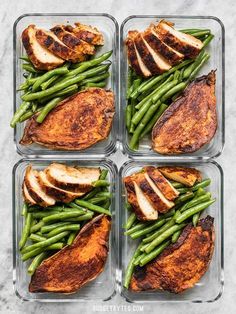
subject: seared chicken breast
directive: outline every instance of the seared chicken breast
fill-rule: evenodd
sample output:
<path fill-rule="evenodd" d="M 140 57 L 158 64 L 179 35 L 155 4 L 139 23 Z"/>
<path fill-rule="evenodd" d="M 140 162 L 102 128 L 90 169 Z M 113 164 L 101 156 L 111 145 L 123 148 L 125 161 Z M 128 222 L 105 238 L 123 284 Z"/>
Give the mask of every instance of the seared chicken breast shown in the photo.
<path fill-rule="evenodd" d="M 90 44 L 97 45 L 104 45 L 104 37 L 102 33 L 95 27 L 89 26 L 91 25 L 87 25 L 80 23 L 75 23 L 76 28 L 75 26 L 72 30 L 73 32 L 77 37 L 78 38 Z"/>
<path fill-rule="evenodd" d="M 29 286 L 29 290 L 31 293 L 42 292 L 67 293 L 74 293 L 87 283 L 95 279 L 103 271 L 106 261 L 108 253 L 108 248 L 109 234 L 111 226 L 111 221 L 109 217 L 104 215 L 99 215 L 85 225 L 75 239 L 72 245 L 67 245 L 57 253 L 42 262 L 33 275 Z"/>
<path fill-rule="evenodd" d="M 22 188 L 23 192 L 23 196 L 26 203 L 31 205 L 35 205 L 36 203 L 36 202 L 31 196 L 24 182 Z"/>
<path fill-rule="evenodd" d="M 34 142 L 53 149 L 76 150 L 81 150 L 90 147 L 98 142 L 107 138 L 110 132 L 115 111 L 114 102 L 114 96 L 112 92 L 99 88 L 89 88 L 68 98 L 63 101 L 49 113 L 42 124 L 36 122 L 37 115 L 28 120 L 25 128 L 23 137 L 20 143 L 23 145 L 27 145 Z"/>
<path fill-rule="evenodd" d="M 164 290 L 176 293 L 180 293 L 189 288 L 193 287 L 201 278 L 207 270 L 213 254 L 215 238 L 213 222 L 213 218 L 209 216 L 200 220 L 197 227 L 193 227 L 192 224 L 187 225 L 180 236 L 176 243 L 169 246 L 155 259 L 142 267 L 137 266 L 131 279 L 130 290 L 135 292 L 153 290 Z"/>
<path fill-rule="evenodd" d="M 30 60 L 36 69 L 43 70 L 50 70 L 62 65 L 64 62 L 64 60 L 50 52 L 47 48 L 40 44 L 36 38 L 36 29 L 35 25 L 30 25 L 23 31 L 22 36 L 22 42 L 28 56 Z"/>
<path fill-rule="evenodd" d="M 216 100 L 215 93 L 215 72 L 211 71 L 208 75 L 205 75 L 196 79 L 184 90 L 183 94 L 170 105 L 158 120 L 154 126 L 152 132 L 152 146 L 155 151 L 161 154 L 174 154 L 191 153 L 197 151 L 204 145 L 210 142 L 216 132 L 217 126 Z"/>

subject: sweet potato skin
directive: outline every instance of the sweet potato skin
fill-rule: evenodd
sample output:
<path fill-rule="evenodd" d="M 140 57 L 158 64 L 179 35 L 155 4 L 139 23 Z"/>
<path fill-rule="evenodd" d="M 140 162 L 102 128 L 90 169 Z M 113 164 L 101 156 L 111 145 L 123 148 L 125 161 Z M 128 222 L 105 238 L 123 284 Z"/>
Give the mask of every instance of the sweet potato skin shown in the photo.
<path fill-rule="evenodd" d="M 94 279 L 103 271 L 108 253 L 108 246 L 109 234 L 111 226 L 111 221 L 109 217 L 104 215 L 99 215 L 90 222 L 85 225 L 71 246 L 67 246 L 49 258 L 43 261 L 32 277 L 29 287 L 29 292 L 46 292 L 69 293 L 74 293 L 87 283 Z"/>

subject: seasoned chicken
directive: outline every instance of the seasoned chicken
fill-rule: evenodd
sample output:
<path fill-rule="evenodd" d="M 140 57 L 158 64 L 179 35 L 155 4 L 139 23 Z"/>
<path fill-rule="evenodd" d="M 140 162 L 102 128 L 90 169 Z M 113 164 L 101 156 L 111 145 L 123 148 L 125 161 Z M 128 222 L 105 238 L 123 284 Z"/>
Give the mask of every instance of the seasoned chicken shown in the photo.
<path fill-rule="evenodd" d="M 158 35 L 161 40 L 162 41 L 169 46 L 176 50 L 187 58 L 195 58 L 199 53 L 203 46 L 203 43 L 198 39 L 193 36 L 186 34 L 176 30 L 173 28 L 173 24 L 166 21 L 162 20 L 155 27 L 155 31 Z"/>
<path fill-rule="evenodd" d="M 185 185 L 190 187 L 194 185 L 196 182 L 200 182 L 202 179 L 201 172 L 198 170 L 194 168 L 176 167 L 170 166 L 167 166 L 163 167 L 158 167 L 158 170 L 167 178 L 181 183 Z"/>
<path fill-rule="evenodd" d="M 127 38 L 125 42 L 127 49 L 128 58 L 130 66 L 133 68 L 137 75 L 147 77 L 152 75 L 152 74 L 146 66 L 142 60 L 140 55 L 136 47 L 134 40 L 137 35 L 138 35 L 138 31 L 129 31 L 128 34 Z"/>
<path fill-rule="evenodd" d="M 43 206 L 44 207 L 51 206 L 55 204 L 55 198 L 52 197 L 45 193 L 41 186 L 39 182 L 38 173 L 36 170 L 33 170 L 31 165 L 29 165 L 26 170 L 24 180 L 24 185 L 26 186 L 28 193 L 33 200 L 39 205 Z M 28 198 L 26 193 L 26 202 Z"/>
<path fill-rule="evenodd" d="M 210 142 L 216 132 L 217 126 L 216 100 L 215 93 L 215 72 L 211 71 L 209 74 L 198 78 L 194 81 L 186 88 L 181 96 L 168 107 L 154 126 L 152 132 L 152 146 L 155 151 L 161 154 L 174 154 L 191 153 L 197 151 L 204 145 Z"/>
<path fill-rule="evenodd" d="M 80 168 L 69 167 L 63 164 L 56 163 L 52 163 L 44 170 L 50 183 L 61 189 L 73 192 L 82 192 L 80 191 L 87 192 L 93 188 L 92 183 L 98 180 L 100 175 L 100 168 L 88 168 L 78 167 Z"/>
<path fill-rule="evenodd" d="M 53 32 L 44 30 L 39 28 L 36 32 L 36 38 L 40 44 L 50 51 L 55 55 L 65 60 L 74 62 L 83 61 L 86 59 L 86 56 L 72 49 L 64 44 Z"/>
<path fill-rule="evenodd" d="M 36 122 L 37 114 L 30 119 L 29 119 L 24 130 L 24 134 L 20 144 L 25 145 L 31 144 L 34 142 L 43 145 L 52 149 L 77 150 L 81 150 L 90 147 L 98 142 L 107 138 L 110 132 L 112 126 L 112 122 L 115 110 L 114 105 L 114 97 L 113 92 L 98 88 L 89 88 L 68 98 L 63 101 L 49 113 L 42 124 Z"/>
<path fill-rule="evenodd" d="M 143 35 L 143 37 L 147 43 L 153 50 L 157 52 L 165 58 L 169 63 L 169 64 L 174 65 L 182 61 L 184 57 L 184 55 L 165 44 L 159 37 L 158 33 L 155 32 L 155 25 L 151 24 L 145 31 Z"/>
<path fill-rule="evenodd" d="M 22 188 L 23 192 L 23 196 L 25 200 L 26 203 L 31 205 L 35 205 L 36 203 L 36 202 L 31 196 L 24 182 Z"/>
<path fill-rule="evenodd" d="M 139 220 L 144 220 L 142 221 L 151 220 L 156 220 L 158 217 L 158 213 L 147 198 L 146 197 L 140 188 L 134 180 L 133 182 L 132 176 L 128 176 L 124 178 L 125 187 L 126 187 L 128 201 L 136 215 Z"/>
<path fill-rule="evenodd" d="M 82 55 L 81 56 L 82 60 L 85 54 L 93 55 L 95 52 L 95 46 L 86 42 L 81 39 L 80 39 L 73 33 L 68 31 L 64 25 L 58 25 L 50 29 L 64 44 L 78 53 Z"/>
<path fill-rule="evenodd" d="M 43 70 L 50 70 L 62 65 L 65 61 L 63 59 L 56 56 L 38 42 L 35 35 L 36 33 L 36 29 L 35 25 L 30 25 L 23 31 L 22 36 L 22 42 L 28 56 L 30 60 L 33 64 L 36 69 Z"/>
<path fill-rule="evenodd" d="M 144 167 L 144 169 L 149 177 L 160 191 L 164 196 L 167 199 L 171 201 L 178 197 L 179 193 L 171 184 L 162 174 L 158 169 L 152 166 L 146 166 L 148 167 Z"/>
<path fill-rule="evenodd" d="M 156 290 L 165 290 L 170 292 L 179 293 L 194 286 L 206 272 L 210 263 L 214 249 L 214 243 L 215 239 L 213 222 L 213 218 L 209 216 L 200 220 L 196 228 L 190 224 L 186 226 L 176 243 L 169 246 L 155 259 L 142 267 L 137 266 L 131 279 L 130 290 L 137 292 L 141 291 Z"/>
<path fill-rule="evenodd" d="M 142 33 L 137 33 L 137 34 L 134 39 L 134 42 L 138 52 L 143 62 L 148 69 L 151 73 L 153 75 L 160 74 L 170 69 L 172 67 L 171 66 L 158 52 L 153 50 L 144 39 L 142 35 Z"/>
<path fill-rule="evenodd" d="M 95 27 L 89 26 L 91 25 L 86 25 L 79 23 L 75 23 L 76 27 L 72 28 L 73 33 L 80 39 L 90 44 L 97 45 L 104 45 L 104 37 L 102 33 Z"/>
<path fill-rule="evenodd" d="M 29 291 L 33 293 L 38 292 L 70 293 L 74 293 L 87 283 L 95 279 L 103 271 L 106 261 L 108 253 L 108 248 L 109 234 L 111 226 L 110 218 L 104 215 L 99 215 L 84 226 L 72 244 L 65 247 L 57 253 L 42 262 L 33 275 L 29 287 Z"/>

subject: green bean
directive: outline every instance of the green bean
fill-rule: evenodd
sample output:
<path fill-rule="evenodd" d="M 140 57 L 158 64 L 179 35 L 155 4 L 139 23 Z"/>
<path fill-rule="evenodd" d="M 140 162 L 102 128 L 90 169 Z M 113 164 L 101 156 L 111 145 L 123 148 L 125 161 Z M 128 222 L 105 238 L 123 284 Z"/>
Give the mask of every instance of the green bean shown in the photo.
<path fill-rule="evenodd" d="M 107 82 L 106 81 L 102 81 L 100 82 L 90 82 L 83 85 L 85 87 L 93 87 L 104 88 L 107 84 Z"/>
<path fill-rule="evenodd" d="M 94 182 L 92 182 L 92 185 L 95 187 L 105 187 L 110 185 L 110 183 L 106 180 L 102 180 L 100 179 Z"/>
<path fill-rule="evenodd" d="M 160 105 L 160 101 L 159 101 L 155 104 L 151 105 L 151 106 L 144 116 L 139 124 L 135 130 L 132 137 L 129 145 L 131 149 L 135 149 L 136 145 L 139 140 L 139 138 L 142 132 L 148 123 L 151 119 L 153 115 L 157 109 Z"/>
<path fill-rule="evenodd" d="M 23 64 L 22 65 L 22 69 L 26 70 L 27 72 L 34 73 L 43 73 L 45 72 L 35 69 L 31 64 L 25 63 Z"/>
<path fill-rule="evenodd" d="M 182 229 L 186 224 L 184 222 L 183 224 L 175 225 L 174 225 L 155 238 L 149 245 L 145 250 L 146 253 L 149 253 L 156 248 L 156 246 L 160 244 L 168 238 L 174 233 L 178 230 Z"/>
<path fill-rule="evenodd" d="M 101 206 L 104 208 L 109 210 L 111 203 L 111 199 L 107 199 L 106 202 Z"/>
<path fill-rule="evenodd" d="M 190 60 L 186 60 L 175 66 L 171 68 L 171 69 L 164 73 L 158 76 L 153 78 L 149 83 L 144 86 L 140 85 L 139 90 L 139 92 L 144 92 L 148 90 L 158 82 L 164 78 L 175 72 L 177 70 L 183 67 L 192 62 L 194 61 Z"/>
<path fill-rule="evenodd" d="M 126 269 L 125 275 L 124 282 L 123 286 L 127 289 L 129 288 L 130 281 L 133 273 L 134 267 L 133 263 L 140 253 L 140 248 L 142 244 L 140 244 L 135 251 L 132 258 L 131 259 Z"/>
<path fill-rule="evenodd" d="M 145 252 L 145 249 L 149 244 L 149 242 L 144 244 L 143 244 L 141 248 L 140 247 L 140 251 Z M 145 254 L 146 254 L 147 253 L 145 253 Z"/>
<path fill-rule="evenodd" d="M 193 63 L 192 63 L 185 69 L 183 74 L 183 78 L 186 79 L 190 76 L 193 71 L 201 61 L 205 54 L 205 52 L 206 51 L 202 50 Z"/>
<path fill-rule="evenodd" d="M 26 54 L 25 56 L 19 57 L 19 59 L 30 63 L 31 62 L 28 56 Z"/>
<path fill-rule="evenodd" d="M 44 74 L 38 78 L 34 84 L 33 83 L 32 90 L 33 92 L 37 91 L 42 83 L 43 83 L 55 75 L 61 75 L 69 73 L 68 66 L 63 66 L 49 71 Z"/>
<path fill-rule="evenodd" d="M 76 217 L 72 218 L 68 218 L 64 220 L 66 221 L 73 222 L 76 222 L 88 220 L 92 218 L 94 214 L 89 212 L 90 213 L 87 213 L 83 215 Z"/>
<path fill-rule="evenodd" d="M 127 221 L 123 227 L 125 229 L 129 230 L 132 226 L 136 220 L 136 216 L 135 213 L 131 213 L 131 214 L 127 220 Z"/>
<path fill-rule="evenodd" d="M 162 96 L 161 101 L 164 102 L 168 99 L 172 97 L 173 95 L 182 91 L 186 88 L 187 84 L 184 82 L 182 82 L 178 84 L 172 88 Z"/>
<path fill-rule="evenodd" d="M 96 195 L 96 197 L 105 197 L 109 198 L 113 195 L 112 194 L 106 191 L 100 191 L 102 192 L 98 192 Z"/>
<path fill-rule="evenodd" d="M 204 188 L 210 185 L 211 181 L 211 179 L 207 178 L 209 179 L 206 179 L 194 185 L 191 189 L 193 191 L 195 191 L 199 189 L 200 188 Z"/>
<path fill-rule="evenodd" d="M 187 193 L 187 192 L 191 191 L 191 189 L 186 187 L 181 187 L 183 188 L 177 188 L 177 191 L 181 194 Z"/>
<path fill-rule="evenodd" d="M 199 71 L 200 69 L 204 64 L 210 57 L 209 53 L 208 55 L 207 53 L 202 59 L 200 63 L 198 65 L 193 71 L 189 77 L 188 80 L 189 81 L 193 79 Z"/>
<path fill-rule="evenodd" d="M 139 265 L 141 259 L 145 257 L 146 255 L 145 251 L 144 253 L 140 254 L 135 260 L 133 263 L 135 267 L 136 266 Z M 141 249 L 143 248 L 140 248 L 140 251 L 143 252 Z"/>
<path fill-rule="evenodd" d="M 59 250 L 63 248 L 64 244 L 65 243 L 59 242 L 57 243 L 55 243 L 46 247 L 41 248 L 37 248 L 28 252 L 23 254 L 22 257 L 22 261 L 25 261 L 45 251 L 52 250 Z"/>
<path fill-rule="evenodd" d="M 136 224 L 136 225 L 125 232 L 124 233 L 125 235 L 129 235 L 134 232 L 142 229 L 148 225 L 145 223 L 138 222 L 140 223 Z"/>
<path fill-rule="evenodd" d="M 51 77 L 46 81 L 44 82 L 40 85 L 42 90 L 45 90 L 46 89 L 59 78 L 59 75 L 55 75 Z"/>
<path fill-rule="evenodd" d="M 41 111 L 36 120 L 38 123 L 42 123 L 50 111 L 58 105 L 58 104 L 62 99 L 61 97 L 57 97 L 53 99 L 41 110 Z"/>
<path fill-rule="evenodd" d="M 175 213 L 175 208 L 172 208 L 171 210 L 166 213 L 161 215 L 160 217 L 163 218 L 167 218 L 172 217 Z"/>
<path fill-rule="evenodd" d="M 43 221 L 39 221 L 38 223 L 31 227 L 30 232 L 30 233 L 34 233 L 41 229 L 41 227 L 43 227 L 45 223 Z"/>
<path fill-rule="evenodd" d="M 19 248 L 22 249 L 25 245 L 27 241 L 28 237 L 30 233 L 30 229 L 32 221 L 32 214 L 30 213 L 28 213 L 25 219 L 25 224 L 23 229 L 22 232 L 21 238 L 19 244 Z"/>
<path fill-rule="evenodd" d="M 67 243 L 69 245 L 71 245 L 73 242 L 77 234 L 76 230 L 75 232 L 71 232 L 68 238 Z"/>
<path fill-rule="evenodd" d="M 87 201 L 79 199 L 76 199 L 75 202 L 77 204 L 91 210 L 96 212 L 105 214 L 111 216 L 111 215 L 110 211 L 107 210 L 97 205 L 92 204 Z"/>
<path fill-rule="evenodd" d="M 176 243 L 179 237 L 182 232 L 182 230 L 179 230 L 175 232 L 172 236 L 171 242 L 174 243 Z"/>
<path fill-rule="evenodd" d="M 190 208 L 186 210 L 180 215 L 176 218 L 176 223 L 178 223 L 178 224 L 182 222 L 188 218 L 201 211 L 208 207 L 215 202 L 215 199 L 208 201 L 197 205 Z"/>
<path fill-rule="evenodd" d="M 195 198 L 195 197 L 190 201 L 183 206 L 180 210 L 182 212 L 189 208 L 190 208 L 199 204 L 206 201 L 209 201 L 211 197 L 211 193 L 209 192 L 201 196 Z"/>
<path fill-rule="evenodd" d="M 153 233 L 149 235 L 141 241 L 144 243 L 147 243 L 152 241 L 157 237 L 167 230 L 175 224 L 175 223 L 174 219 L 172 219 L 170 220 L 163 225 L 160 229 Z"/>
<path fill-rule="evenodd" d="M 18 108 L 15 113 L 10 123 L 10 125 L 13 129 L 14 128 L 19 120 L 20 120 L 21 116 L 27 112 L 31 105 L 31 103 L 29 102 L 23 102 Z"/>
<path fill-rule="evenodd" d="M 203 48 L 205 48 L 210 42 L 214 37 L 213 33 L 212 35 L 211 33 L 203 42 Z"/>
<path fill-rule="evenodd" d="M 78 91 L 78 85 L 76 84 L 74 84 L 60 91 L 55 93 L 55 94 L 39 99 L 39 102 L 43 104 L 52 99 L 56 97 L 66 96 L 67 97 L 73 94 Z"/>
<path fill-rule="evenodd" d="M 31 233 L 29 237 L 29 239 L 30 239 L 35 242 L 38 242 L 46 240 L 47 238 L 44 237 L 33 233 Z"/>
<path fill-rule="evenodd" d="M 38 211 L 32 212 L 33 219 L 34 218 L 40 218 L 40 219 L 51 215 L 56 214 L 59 212 L 55 210 L 41 210 L 43 211 Z"/>
<path fill-rule="evenodd" d="M 179 182 L 173 181 L 174 182 L 170 181 L 171 185 L 175 188 L 180 188 L 185 187 L 185 185 Z"/>
<path fill-rule="evenodd" d="M 140 85 L 142 80 L 139 78 L 135 80 L 134 79 L 133 86 L 133 90 L 130 96 L 131 99 L 135 99 L 137 98 L 139 93 L 138 92 L 138 88 Z"/>
<path fill-rule="evenodd" d="M 64 231 L 54 236 L 49 238 L 46 240 L 39 242 L 33 244 L 26 247 L 25 246 L 23 250 L 22 248 L 22 252 L 23 254 L 31 251 L 37 248 L 44 248 L 50 245 L 55 243 L 59 240 L 60 240 L 69 234 L 69 231 Z"/>
<path fill-rule="evenodd" d="M 106 201 L 108 198 L 107 196 L 102 196 L 98 197 L 95 197 L 91 199 L 89 199 L 89 202 L 92 204 L 100 204 Z"/>
<path fill-rule="evenodd" d="M 64 226 L 70 224 L 69 222 L 58 222 L 60 223 L 56 223 L 48 225 L 43 225 L 41 228 L 41 232 L 43 233 L 47 233 L 53 230 L 58 227 Z"/>
<path fill-rule="evenodd" d="M 204 30 L 200 30 L 192 33 L 190 34 L 195 37 L 200 37 L 206 35 L 210 35 L 211 31 L 208 29 Z"/>
<path fill-rule="evenodd" d="M 107 65 L 102 65 L 95 68 L 87 71 L 77 76 L 73 77 L 66 78 L 62 81 L 55 85 L 43 91 L 39 91 L 34 93 L 31 93 L 27 95 L 23 95 L 22 98 L 24 101 L 28 101 L 36 99 L 45 97 L 53 94 L 67 87 L 75 84 L 80 82 L 85 79 L 85 78 L 90 77 L 99 73 L 107 70 L 110 65 L 111 64 Z"/>
<path fill-rule="evenodd" d="M 175 200 L 175 204 L 178 204 L 186 201 L 194 197 L 194 193 L 190 191 L 191 192 L 187 192 L 186 194 L 181 195 Z"/>
<path fill-rule="evenodd" d="M 157 110 L 153 117 L 148 123 L 145 128 L 142 132 L 140 136 L 140 140 L 141 139 L 152 130 L 153 127 L 162 114 L 168 107 L 166 104 L 161 104 L 159 108 Z"/>
<path fill-rule="evenodd" d="M 54 236 L 62 232 L 67 231 L 78 231 L 80 229 L 80 225 L 78 224 L 68 224 L 70 225 L 59 226 L 56 228 L 52 230 L 47 234 L 47 238 L 53 237 Z"/>
<path fill-rule="evenodd" d="M 43 253 L 38 254 L 33 260 L 29 267 L 28 268 L 28 274 L 32 276 L 37 268 L 47 256 L 47 253 L 45 252 L 41 252 Z"/>
<path fill-rule="evenodd" d="M 154 95 L 152 98 L 152 102 L 154 103 L 158 100 L 164 95 L 178 83 L 178 80 L 174 80 L 164 85 L 162 89 L 161 89 L 155 94 Z"/>
<path fill-rule="evenodd" d="M 135 232 L 130 235 L 132 239 L 136 239 L 149 233 L 155 230 L 163 225 L 166 221 L 165 219 L 158 219 L 155 223 L 150 225 L 151 226 L 146 226 L 148 227 L 141 229 L 143 230 L 139 230 Z"/>
<path fill-rule="evenodd" d="M 196 227 L 199 220 L 200 214 L 200 212 L 199 212 L 195 214 L 194 214 L 192 218 L 192 222 L 194 227 Z"/>
<path fill-rule="evenodd" d="M 76 211 L 65 212 L 57 213 L 50 215 L 47 216 L 42 218 L 45 223 L 47 223 L 53 221 L 63 220 L 65 219 L 77 217 L 81 215 L 81 213 L 82 212 L 74 210 Z"/>
<path fill-rule="evenodd" d="M 25 217 L 27 216 L 28 208 L 28 206 L 26 202 L 24 202 L 22 210 L 21 215 Z"/>
<path fill-rule="evenodd" d="M 81 85 L 83 85 L 87 83 L 93 83 L 101 81 L 109 77 L 110 76 L 109 72 L 106 72 L 97 76 L 86 79 L 81 82 Z"/>
<path fill-rule="evenodd" d="M 141 259 L 139 264 L 141 265 L 139 266 L 143 266 L 158 256 L 170 243 L 170 241 L 166 241 L 156 248 L 150 253 L 145 256 Z"/>

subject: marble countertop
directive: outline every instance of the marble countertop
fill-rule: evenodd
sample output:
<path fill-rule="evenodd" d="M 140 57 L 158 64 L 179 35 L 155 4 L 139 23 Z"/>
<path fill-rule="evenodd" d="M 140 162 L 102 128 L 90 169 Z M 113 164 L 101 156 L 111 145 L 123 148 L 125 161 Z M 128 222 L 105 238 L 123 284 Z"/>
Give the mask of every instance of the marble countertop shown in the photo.
<path fill-rule="evenodd" d="M 91 313 L 101 310 L 105 312 L 137 312 L 139 308 L 133 308 L 131 304 L 127 303 L 117 295 L 111 300 L 106 302 L 110 307 L 96 308 L 90 303 L 85 304 L 79 303 L 70 304 L 66 303 L 57 304 L 53 303 L 37 303 L 23 302 L 18 299 L 13 291 L 12 278 L 12 231 L 11 220 L 12 214 L 11 201 L 12 167 L 21 157 L 16 153 L 13 141 L 13 131 L 9 128 L 9 123 L 12 112 L 13 97 L 12 92 L 13 77 L 12 60 L 12 48 L 13 38 L 12 26 L 17 17 L 25 13 L 41 12 L 70 13 L 82 13 L 95 12 L 108 13 L 114 16 L 120 24 L 127 16 L 137 14 L 155 14 L 206 15 L 216 16 L 222 20 L 226 29 L 226 144 L 223 154 L 216 160 L 224 168 L 225 178 L 225 212 L 224 216 L 225 232 L 225 289 L 223 295 L 217 302 L 202 304 L 176 304 L 164 303 L 152 305 L 145 304 L 140 310 L 144 313 L 154 313 L 161 312 L 166 314 L 173 313 L 178 314 L 211 313 L 230 314 L 236 312 L 236 251 L 235 247 L 236 231 L 235 225 L 236 217 L 236 211 L 234 207 L 236 202 L 235 184 L 236 169 L 235 165 L 236 123 L 236 91 L 235 87 L 236 67 L 235 63 L 236 49 L 235 41 L 236 33 L 235 23 L 236 9 L 234 0 L 225 1 L 213 0 L 178 0 L 174 1 L 168 0 L 163 1 L 155 0 L 132 0 L 128 1 L 122 0 L 117 1 L 113 0 L 94 0 L 80 1 L 72 0 L 68 1 L 40 0 L 36 1 L 28 0 L 15 1 L 0 1 L 0 17 L 1 25 L 0 40 L 1 44 L 0 53 L 1 110 L 0 119 L 0 149 L 1 153 L 0 174 L 1 207 L 0 216 L 0 249 L 0 313 L 58 313 L 77 313 L 82 310 L 84 314 Z M 120 152 L 119 158 L 122 157 Z"/>

